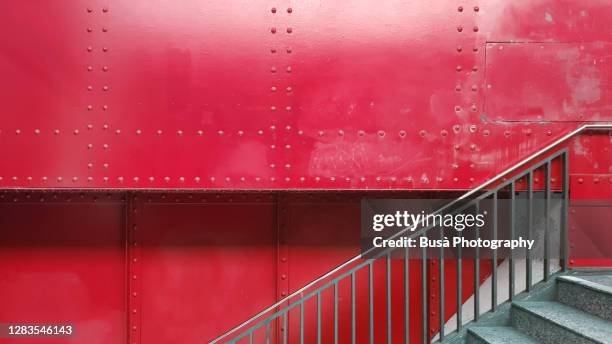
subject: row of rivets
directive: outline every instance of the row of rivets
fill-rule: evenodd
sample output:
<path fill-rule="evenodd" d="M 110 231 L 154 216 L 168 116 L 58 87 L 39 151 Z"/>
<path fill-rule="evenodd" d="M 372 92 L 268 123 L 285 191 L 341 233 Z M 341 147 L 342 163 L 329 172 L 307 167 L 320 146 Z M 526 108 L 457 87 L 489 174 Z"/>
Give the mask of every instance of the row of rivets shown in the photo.
<path fill-rule="evenodd" d="M 332 134 L 334 132 L 319 130 L 315 134 L 320 137 Z M 370 133 L 384 138 L 388 132 L 381 130 Z M 407 130 L 399 130 L 397 133 L 398 136 L 404 138 L 408 136 Z M 223 130 L 219 130 L 214 133 L 218 136 L 224 136 L 229 133 Z M 235 135 L 242 137 L 248 134 L 243 130 L 237 130 Z M 361 137 L 368 135 L 367 131 L 361 130 L 357 130 L 357 135 Z M 193 134 L 197 136 L 205 136 L 204 130 L 197 130 Z M 456 135 L 461 132 L 460 126 L 453 126 L 453 131 Z M 429 132 L 425 130 L 419 130 L 418 135 L 422 137 L 426 136 Z M 521 132 L 528 136 L 533 134 L 532 129 L 526 129 Z M 344 130 L 339 130 L 335 132 L 339 136 L 346 136 L 347 132 Z M 78 128 L 68 132 L 73 135 L 78 135 L 81 133 Z M 137 129 L 132 132 L 137 135 L 141 135 L 146 132 L 140 129 Z M 39 129 L 35 129 L 31 132 L 35 135 L 40 135 L 44 133 Z M 174 133 L 178 136 L 184 136 L 186 133 L 182 130 L 178 130 Z M 442 129 L 439 134 L 444 137 L 448 135 L 449 131 Z M 155 135 L 160 136 L 164 134 L 164 130 L 154 130 Z M 53 135 L 61 135 L 60 129 L 56 129 L 51 131 Z M 483 136 L 490 136 L 490 130 L 486 129 L 482 131 Z M 119 135 L 125 132 L 120 129 L 115 129 L 114 134 Z M 504 136 L 510 136 L 513 132 L 509 130 L 504 130 Z M 23 134 L 22 129 L 16 129 L 14 134 L 19 135 Z M 255 132 L 258 135 L 265 135 L 265 130 L 259 130 Z M 301 136 L 305 134 L 304 130 L 299 130 L 295 132 Z M 93 130 L 93 125 L 87 125 L 86 130 Z M 551 137 L 552 131 L 548 130 L 544 134 Z M 292 126 L 286 126 L 284 130 L 291 131 Z M 469 132 L 474 133 L 477 131 L 470 126 Z M 278 128 L 272 125 L 269 130 L 274 131 Z M 108 124 L 101 127 L 105 130 L 109 129 Z M 459 106 L 455 110 L 460 111 Z"/>

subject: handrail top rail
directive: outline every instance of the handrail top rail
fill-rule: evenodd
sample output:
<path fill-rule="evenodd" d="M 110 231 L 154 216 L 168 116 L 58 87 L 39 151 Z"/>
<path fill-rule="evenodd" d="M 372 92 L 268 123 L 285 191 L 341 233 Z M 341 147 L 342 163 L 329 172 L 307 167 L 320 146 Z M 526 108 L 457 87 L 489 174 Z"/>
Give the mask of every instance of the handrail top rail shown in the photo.
<path fill-rule="evenodd" d="M 530 163 L 539 157 L 570 138 L 586 130 L 612 130 L 612 122 L 605 123 L 596 123 L 584 124 L 566 134 L 534 153 L 525 158 L 507 169 L 488 179 L 476 187 L 468 191 L 436 211 L 440 212 L 453 206 L 458 203 L 479 192 L 522 167 Z M 305 285 L 299 289 L 268 307 L 242 323 L 213 340 L 208 344 L 215 344 L 235 333 L 242 328 L 252 323 L 263 315 L 288 302 L 293 298 L 301 294 L 306 290 L 362 258 L 363 253 L 357 255 Z M 391 237 L 394 238 L 406 232 L 406 228 Z M 428 228 L 426 228 L 414 234 L 416 236 Z"/>

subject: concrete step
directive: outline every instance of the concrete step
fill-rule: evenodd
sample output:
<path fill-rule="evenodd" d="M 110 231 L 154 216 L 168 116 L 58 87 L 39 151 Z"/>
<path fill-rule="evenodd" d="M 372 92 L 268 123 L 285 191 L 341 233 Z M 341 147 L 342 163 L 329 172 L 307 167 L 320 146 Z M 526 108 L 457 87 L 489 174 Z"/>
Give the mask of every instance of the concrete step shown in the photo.
<path fill-rule="evenodd" d="M 558 291 L 558 297 L 559 301 L 567 305 L 574 307 L 591 314 L 598 316 L 607 320 L 612 321 L 612 275 L 570 275 L 557 277 Z"/>
<path fill-rule="evenodd" d="M 595 343 L 604 344 L 612 344 L 612 322 L 561 303 L 550 301 L 542 301 L 538 302 L 513 302 L 511 310 L 511 322 L 514 327 L 544 344 L 556 344 L 560 343 L 575 344 L 591 344 Z"/>
<path fill-rule="evenodd" d="M 466 339 L 466 344 L 537 344 L 537 341 L 512 327 L 474 327 L 469 329 Z"/>

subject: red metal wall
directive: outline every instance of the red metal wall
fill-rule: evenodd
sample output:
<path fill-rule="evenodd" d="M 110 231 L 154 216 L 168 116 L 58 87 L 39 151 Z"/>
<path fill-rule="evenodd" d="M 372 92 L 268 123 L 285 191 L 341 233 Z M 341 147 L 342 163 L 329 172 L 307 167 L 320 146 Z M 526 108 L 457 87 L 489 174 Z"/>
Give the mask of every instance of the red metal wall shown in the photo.
<path fill-rule="evenodd" d="M 375 189 L 465 190 L 476 185 L 584 122 L 610 122 L 610 65 L 612 8 L 608 1 L 533 0 L 472 2 L 442 1 L 261 1 L 79 0 L 6 1 L 0 2 L 0 189 L 87 189 L 96 193 L 72 193 L 6 192 L 1 205 L 0 278 L 0 322 L 61 320 L 76 323 L 79 335 L 72 342 L 187 342 L 210 339 L 355 253 L 351 246 L 337 243 L 356 227 L 357 204 L 344 198 L 283 199 L 271 194 L 165 194 L 111 194 L 110 199 L 98 189 L 356 190 Z M 579 259 L 584 251 L 608 252 L 605 222 L 597 226 L 587 220 L 609 212 L 612 181 L 611 136 L 588 133 L 571 141 L 572 248 L 573 265 L 612 265 L 604 259 Z M 597 205 L 580 201 L 598 199 Z"/>
<path fill-rule="evenodd" d="M 608 1 L 489 1 L 481 3 L 405 1 L 294 2 L 290 1 L 152 1 L 80 0 L 67 3 L 56 1 L 4 1 L 0 6 L 2 48 L 0 94 L 3 111 L 0 133 L 0 149 L 0 187 L 72 188 L 357 189 L 372 188 L 463 189 L 477 184 L 583 121 L 610 121 L 610 22 L 612 11 Z"/>

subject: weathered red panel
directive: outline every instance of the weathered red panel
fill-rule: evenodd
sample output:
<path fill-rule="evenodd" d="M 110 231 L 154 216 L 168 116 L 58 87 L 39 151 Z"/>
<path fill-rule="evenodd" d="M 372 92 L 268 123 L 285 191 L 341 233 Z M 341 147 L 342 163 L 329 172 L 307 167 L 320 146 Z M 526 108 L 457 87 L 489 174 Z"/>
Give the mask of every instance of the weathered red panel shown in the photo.
<path fill-rule="evenodd" d="M 489 118 L 501 121 L 575 121 L 593 120 L 597 121 L 612 120 L 612 113 L 608 110 L 612 99 L 612 93 L 609 86 L 612 82 L 612 66 L 609 52 L 612 50 L 612 43 L 598 42 L 594 43 L 487 43 L 487 63 L 485 115 Z"/>
<path fill-rule="evenodd" d="M 610 118 L 608 109 L 601 105 L 609 95 L 603 85 L 609 80 L 610 33 L 606 25 L 612 16 L 607 1 L 498 1 L 463 6 L 450 1 L 432 3 L 396 1 L 307 2 L 271 5 L 265 2 L 216 1 L 200 2 L 100 0 L 67 4 L 54 0 L 40 3 L 11 1 L 0 4 L 3 17 L 0 27 L 4 58 L 0 60 L 0 101 L 6 114 L 0 124 L 0 146 L 14 148 L 0 150 L 0 187 L 77 188 L 338 189 L 465 189 L 473 186 L 573 127 L 575 123 L 554 124 L 582 112 L 584 121 Z M 561 61 L 553 53 L 540 55 L 536 65 L 518 62 L 533 57 L 525 51 L 503 67 L 514 77 L 542 65 L 551 77 L 562 77 L 569 66 L 573 80 L 601 81 L 601 96 L 595 104 L 576 102 L 569 108 L 560 107 L 570 90 L 550 86 L 540 104 L 505 97 L 495 118 L 512 118 L 513 110 L 548 105 L 554 108 L 540 124 L 490 122 L 489 110 L 485 109 L 486 42 L 506 41 L 568 43 L 575 49 Z M 604 59 L 599 65 L 579 70 L 591 58 Z M 507 90 L 520 89 L 521 79 L 509 80 Z M 573 51 L 582 44 L 586 50 Z"/>
<path fill-rule="evenodd" d="M 137 292 L 135 306 L 140 317 L 134 324 L 140 323 L 137 339 L 145 343 L 192 343 L 200 341 L 208 341 L 258 312 L 276 301 L 276 261 L 277 257 L 276 236 L 276 204 L 268 196 L 258 202 L 255 196 L 250 196 L 244 201 L 239 194 L 230 202 L 228 198 L 217 200 L 213 197 L 201 195 L 192 200 L 184 196 L 169 194 L 165 200 L 152 195 L 155 200 L 148 204 L 145 195 L 133 204 L 139 209 L 133 216 L 133 222 L 138 228 L 133 238 L 140 250 L 139 262 L 131 262 L 133 273 L 140 282 L 130 292 Z"/>
<path fill-rule="evenodd" d="M 126 339 L 126 311 L 125 239 L 123 229 L 123 205 L 116 199 L 112 203 L 102 200 L 95 203 L 89 194 L 83 202 L 78 195 L 69 196 L 46 194 L 33 194 L 28 197 L 22 194 L 0 200 L 0 280 L 0 324 L 69 324 L 74 326 L 74 335 L 66 338 L 47 339 L 16 339 L 0 338 L 0 343 L 13 343 L 20 341 L 31 343 L 123 343 Z"/>

